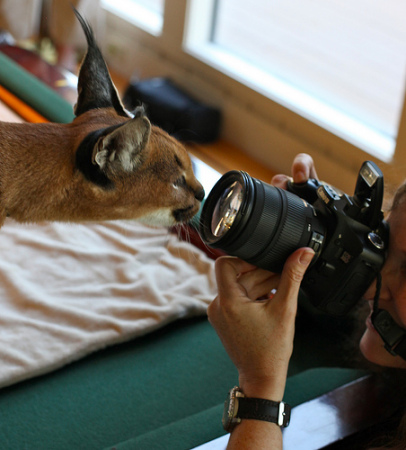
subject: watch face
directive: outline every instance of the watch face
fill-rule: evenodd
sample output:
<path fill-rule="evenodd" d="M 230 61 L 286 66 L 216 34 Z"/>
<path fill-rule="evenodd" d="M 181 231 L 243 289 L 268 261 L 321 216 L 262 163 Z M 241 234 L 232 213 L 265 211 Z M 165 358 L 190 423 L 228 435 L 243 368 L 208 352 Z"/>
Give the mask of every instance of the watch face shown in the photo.
<path fill-rule="evenodd" d="M 224 406 L 222 421 L 223 426 L 226 431 L 230 432 L 234 428 L 236 424 L 242 420 L 236 417 L 238 409 L 238 400 L 236 395 L 239 390 L 238 386 L 230 390 L 227 396 Z"/>

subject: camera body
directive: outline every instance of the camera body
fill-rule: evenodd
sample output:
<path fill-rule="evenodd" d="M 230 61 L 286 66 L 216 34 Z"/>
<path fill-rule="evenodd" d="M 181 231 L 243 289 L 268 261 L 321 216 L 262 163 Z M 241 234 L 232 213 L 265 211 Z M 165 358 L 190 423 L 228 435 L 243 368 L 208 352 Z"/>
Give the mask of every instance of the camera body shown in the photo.
<path fill-rule="evenodd" d="M 345 315 L 362 296 L 384 264 L 389 233 L 381 211 L 383 198 L 383 174 L 372 161 L 367 161 L 361 166 L 353 196 L 339 192 L 331 186 L 312 179 L 303 184 L 288 183 L 287 191 L 269 185 L 251 177 L 244 172 L 232 171 L 224 175 L 212 190 L 203 207 L 200 222 L 200 233 L 204 242 L 212 247 L 216 247 L 265 269 L 276 272 L 281 271 L 286 258 L 297 248 L 308 246 L 314 249 L 315 256 L 302 281 L 301 290 L 312 304 L 324 312 L 335 315 Z"/>

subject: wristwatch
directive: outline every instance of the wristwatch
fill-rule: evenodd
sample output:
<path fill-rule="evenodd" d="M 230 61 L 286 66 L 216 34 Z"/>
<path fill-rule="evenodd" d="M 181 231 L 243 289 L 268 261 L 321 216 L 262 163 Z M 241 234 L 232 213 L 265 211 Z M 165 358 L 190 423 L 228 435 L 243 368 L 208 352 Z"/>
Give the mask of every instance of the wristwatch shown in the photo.
<path fill-rule="evenodd" d="M 288 427 L 290 420 L 291 407 L 287 404 L 283 402 L 276 402 L 269 400 L 257 398 L 249 398 L 245 397 L 241 389 L 236 386 L 229 391 L 227 398 L 225 402 L 222 422 L 224 428 L 227 432 L 231 432 L 242 419 L 249 419 L 267 421 L 278 424 L 281 427 Z"/>

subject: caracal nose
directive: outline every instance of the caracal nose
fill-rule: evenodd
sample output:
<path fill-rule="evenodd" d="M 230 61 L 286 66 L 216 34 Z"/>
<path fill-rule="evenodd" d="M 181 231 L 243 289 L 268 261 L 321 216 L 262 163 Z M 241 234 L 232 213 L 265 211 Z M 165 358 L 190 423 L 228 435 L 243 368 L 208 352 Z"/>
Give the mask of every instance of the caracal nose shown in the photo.
<path fill-rule="evenodd" d="M 203 187 L 200 188 L 200 189 L 196 191 L 195 196 L 196 199 L 201 202 L 203 200 L 205 196 L 205 192 Z"/>

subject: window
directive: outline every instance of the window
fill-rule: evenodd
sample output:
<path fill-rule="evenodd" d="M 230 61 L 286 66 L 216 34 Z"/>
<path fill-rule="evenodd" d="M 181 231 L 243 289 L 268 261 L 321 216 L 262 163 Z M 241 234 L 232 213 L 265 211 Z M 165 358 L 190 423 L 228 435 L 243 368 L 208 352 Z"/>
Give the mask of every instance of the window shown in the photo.
<path fill-rule="evenodd" d="M 154 35 L 158 35 L 161 33 L 163 24 L 163 18 L 164 4 L 165 0 L 102 0 L 104 7 L 110 11 L 120 16 Z"/>
<path fill-rule="evenodd" d="M 254 158 L 280 172 L 289 172 L 292 157 L 299 152 L 310 152 L 316 160 L 319 176 L 350 192 L 362 162 L 367 159 L 375 160 L 396 183 L 405 177 L 400 167 L 406 167 L 406 112 L 403 115 L 406 53 L 406 32 L 401 21 L 406 11 L 403 0 L 389 0 L 383 3 L 377 0 L 334 0 L 330 2 L 319 0 L 254 0 L 248 4 L 245 0 L 166 0 L 164 9 L 160 5 L 163 21 L 162 33 L 154 36 L 110 19 L 115 28 L 105 34 L 115 42 L 111 47 L 116 53 L 111 55 L 116 67 L 127 75 L 156 76 L 169 76 L 200 99 L 221 107 L 224 114 L 223 137 L 242 148 Z M 114 0 L 117 5 L 125 1 Z M 145 0 L 147 7 L 153 3 Z"/>
<path fill-rule="evenodd" d="M 388 2 L 356 0 L 338 1 L 309 0 L 305 2 L 298 0 L 252 0 L 249 5 L 243 0 L 217 0 L 212 8 L 211 31 L 206 43 L 214 59 L 217 51 L 217 63 L 223 60 L 224 70 L 238 77 L 251 86 L 346 139 L 387 161 L 392 159 L 403 98 L 406 63 L 406 30 L 403 23 L 406 7 L 402 0 L 393 0 Z"/>

